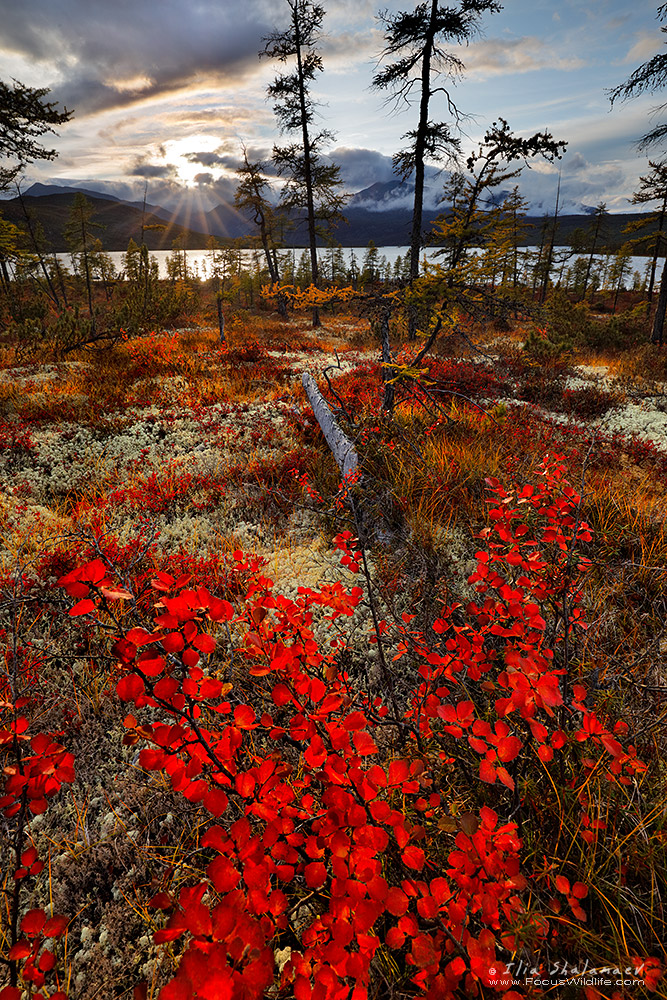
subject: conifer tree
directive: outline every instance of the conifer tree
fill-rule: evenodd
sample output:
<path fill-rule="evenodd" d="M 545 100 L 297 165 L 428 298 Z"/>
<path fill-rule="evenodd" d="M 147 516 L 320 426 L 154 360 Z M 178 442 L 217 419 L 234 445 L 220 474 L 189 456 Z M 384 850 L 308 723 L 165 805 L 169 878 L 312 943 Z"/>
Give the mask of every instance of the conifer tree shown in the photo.
<path fill-rule="evenodd" d="M 449 210 L 435 221 L 433 230 L 434 242 L 443 242 L 446 261 L 447 281 L 450 287 L 464 283 L 469 279 L 464 267 L 472 248 L 492 246 L 500 241 L 507 226 L 504 207 L 498 205 L 496 192 L 499 186 L 517 177 L 532 157 L 541 156 L 549 160 L 560 157 L 566 143 L 554 140 L 549 132 L 536 133 L 528 138 L 521 138 L 512 133 L 507 122 L 501 117 L 487 132 L 478 150 L 469 156 L 466 164 L 468 173 L 454 172 L 445 188 L 444 200 L 449 203 Z M 508 236 L 518 241 L 516 229 L 520 201 L 508 207 L 514 217 Z M 485 262 L 479 258 L 474 267 L 475 277 L 480 277 L 479 268 Z"/>
<path fill-rule="evenodd" d="M 477 34 L 482 14 L 500 11 L 501 5 L 490 0 L 462 0 L 454 7 L 441 7 L 437 0 L 420 3 L 412 10 L 391 14 L 385 11 L 378 15 L 385 29 L 385 47 L 381 56 L 390 61 L 374 75 L 373 84 L 375 88 L 389 91 L 397 106 L 417 100 L 419 107 L 417 126 L 403 136 L 409 143 L 393 157 L 396 172 L 405 179 L 414 173 L 414 201 L 410 245 L 410 277 L 413 281 L 419 274 L 419 256 L 422 245 L 422 224 L 426 159 L 440 161 L 449 159 L 459 151 L 461 142 L 455 132 L 464 117 L 442 82 L 443 76 L 453 81 L 465 68 L 457 56 L 442 47 L 443 43 L 461 44 Z M 444 95 L 450 121 L 430 121 L 430 100 L 437 94 Z M 415 336 L 414 324 L 411 324 L 410 338 Z"/>
<path fill-rule="evenodd" d="M 664 88 L 667 83 L 667 52 L 661 51 L 634 70 L 627 80 L 609 91 L 609 95 L 611 104 L 640 96 L 646 93 L 654 93 Z M 639 149 L 645 149 L 662 144 L 667 138 L 667 122 L 658 122 L 639 140 Z M 667 2 L 657 7 L 657 17 L 659 21 L 667 21 Z M 655 115 L 665 109 L 666 105 L 664 104 L 653 110 Z M 667 25 L 663 25 L 660 29 L 660 33 L 667 34 Z"/>
<path fill-rule="evenodd" d="M 250 215 L 259 232 L 259 239 L 263 249 L 270 278 L 272 284 L 277 284 L 281 281 L 277 253 L 276 222 L 275 210 L 268 198 L 269 183 L 266 177 L 266 165 L 260 161 L 249 162 L 247 150 L 243 145 L 243 162 L 237 171 L 239 182 L 235 196 L 235 206 Z M 283 296 L 279 295 L 277 301 L 278 309 L 281 316 L 287 318 L 286 304 Z"/>
<path fill-rule="evenodd" d="M 63 232 L 74 261 L 78 261 L 83 272 L 86 285 L 89 310 L 93 333 L 95 329 L 95 320 L 92 295 L 91 255 L 96 238 L 92 232 L 93 228 L 101 228 L 100 225 L 91 221 L 94 211 L 93 205 L 81 192 L 77 192 L 73 201 L 68 222 Z"/>
<path fill-rule="evenodd" d="M 49 88 L 30 88 L 14 80 L 11 86 L 0 80 L 0 160 L 8 161 L 6 165 L 0 165 L 0 190 L 6 190 L 28 163 L 39 159 L 52 160 L 57 155 L 54 149 L 46 149 L 37 139 L 46 133 L 55 133 L 57 127 L 70 120 L 72 112 L 65 109 L 59 111 L 57 103 L 43 100 L 49 93 Z"/>
<path fill-rule="evenodd" d="M 280 175 L 286 178 L 281 203 L 286 210 L 305 212 L 307 225 L 312 284 L 319 285 L 319 272 L 317 256 L 317 242 L 318 228 L 330 233 L 332 226 L 342 219 L 341 211 L 346 197 L 340 193 L 339 167 L 322 159 L 324 147 L 334 139 L 333 134 L 327 129 L 315 130 L 316 108 L 310 92 L 311 83 L 323 69 L 322 59 L 318 49 L 325 9 L 311 0 L 286 0 L 289 10 L 289 24 L 285 30 L 272 33 L 264 39 L 265 47 L 259 54 L 286 63 L 294 58 L 295 62 L 293 70 L 277 76 L 268 88 L 268 96 L 274 100 L 274 110 L 281 132 L 298 136 L 298 140 L 288 145 L 274 147 L 274 160 Z M 320 326 L 319 313 L 316 307 L 313 311 L 313 326 Z"/>
<path fill-rule="evenodd" d="M 645 253 L 647 249 L 651 254 L 651 259 L 647 291 L 647 316 L 650 312 L 653 296 L 658 258 L 667 256 L 667 233 L 665 229 L 667 222 L 667 162 L 649 161 L 650 173 L 640 177 L 639 187 L 631 199 L 633 204 L 645 205 L 655 201 L 659 203 L 659 209 L 652 213 L 648 220 L 644 218 L 631 222 L 624 231 L 628 233 L 645 230 L 649 226 L 654 229 L 649 235 L 640 235 L 628 241 L 632 246 L 640 248 Z"/>
<path fill-rule="evenodd" d="M 605 219 L 608 214 L 605 203 L 601 202 L 596 206 L 591 225 L 587 234 L 588 252 L 588 257 L 581 298 L 585 298 L 591 280 L 591 276 L 595 255 L 600 250 L 600 246 L 605 234 Z"/>

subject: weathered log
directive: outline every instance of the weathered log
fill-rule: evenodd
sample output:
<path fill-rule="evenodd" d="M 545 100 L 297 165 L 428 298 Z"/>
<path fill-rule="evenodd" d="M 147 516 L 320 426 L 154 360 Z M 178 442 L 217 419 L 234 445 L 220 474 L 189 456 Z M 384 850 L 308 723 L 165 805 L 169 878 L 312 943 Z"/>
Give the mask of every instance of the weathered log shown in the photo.
<path fill-rule="evenodd" d="M 302 383 L 314 413 L 336 462 L 344 478 L 358 469 L 359 461 L 354 445 L 340 428 L 331 410 L 310 373 L 306 371 L 302 377 Z"/>

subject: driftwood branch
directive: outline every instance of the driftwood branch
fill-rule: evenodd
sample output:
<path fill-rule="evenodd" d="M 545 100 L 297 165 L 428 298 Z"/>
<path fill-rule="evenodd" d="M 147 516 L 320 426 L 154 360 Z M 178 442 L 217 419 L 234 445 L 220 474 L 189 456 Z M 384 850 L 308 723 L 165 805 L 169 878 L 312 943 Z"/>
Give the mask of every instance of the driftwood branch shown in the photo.
<path fill-rule="evenodd" d="M 305 372 L 302 377 L 302 383 L 314 413 L 336 462 L 344 478 L 357 470 L 359 463 L 357 454 L 354 445 L 341 429 L 336 421 L 331 409 L 322 395 L 311 373 Z"/>

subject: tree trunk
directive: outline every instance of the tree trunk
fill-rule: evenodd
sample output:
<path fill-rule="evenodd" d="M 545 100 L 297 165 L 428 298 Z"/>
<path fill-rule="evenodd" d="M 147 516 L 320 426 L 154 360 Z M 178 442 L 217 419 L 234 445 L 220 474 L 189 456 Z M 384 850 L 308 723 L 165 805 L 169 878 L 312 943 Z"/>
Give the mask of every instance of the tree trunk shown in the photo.
<path fill-rule="evenodd" d="M 667 306 L 667 258 L 664 263 L 660 284 L 657 306 L 652 329 L 651 342 L 656 343 L 662 346 L 663 340 L 663 331 Z"/>
<path fill-rule="evenodd" d="M 650 277 L 647 292 L 647 302 L 646 311 L 647 319 L 650 314 L 653 296 L 657 263 L 663 243 L 662 232 L 666 211 L 667 213 L 667 193 L 665 193 L 659 214 L 658 231 L 656 238 L 655 250 L 652 257 Z"/>
<path fill-rule="evenodd" d="M 430 24 L 424 47 L 421 71 L 421 89 L 419 118 L 415 143 L 415 187 L 411 236 L 410 241 L 410 285 L 414 282 L 419 274 L 420 253 L 422 245 L 422 226 L 425 170 L 424 160 L 430 98 L 431 94 L 431 63 L 433 43 L 435 35 L 435 24 L 438 7 L 438 0 L 431 0 Z M 408 337 L 412 342 L 416 339 L 417 318 L 414 308 L 410 308 L 408 319 Z"/>
<path fill-rule="evenodd" d="M 382 373 L 384 385 L 384 393 L 382 407 L 383 411 L 390 417 L 393 415 L 395 400 L 395 386 L 394 379 L 395 371 L 392 365 L 392 359 L 389 341 L 389 311 L 385 309 L 382 313 L 380 320 L 380 334 L 382 349 L 382 360 L 383 364 Z"/>
<path fill-rule="evenodd" d="M 295 6 L 293 20 L 295 36 L 300 105 L 304 154 L 304 179 L 306 188 L 307 210 L 307 216 L 312 282 L 315 287 L 319 287 L 319 271 L 318 267 L 314 199 L 308 123 L 308 115 L 306 105 L 306 94 L 302 60 L 300 30 L 297 12 Z M 312 314 L 312 325 L 314 329 L 321 325 L 318 307 L 314 306 Z"/>
<path fill-rule="evenodd" d="M 57 293 L 50 276 L 36 236 L 30 215 L 25 205 L 22 193 L 18 185 L 16 187 L 18 197 L 23 213 L 34 250 L 37 256 L 49 290 L 50 296 L 56 307 L 60 311 L 60 303 Z"/>
<path fill-rule="evenodd" d="M 217 308 L 220 344 L 225 344 L 225 322 L 222 305 L 222 296 L 220 292 L 217 293 Z"/>

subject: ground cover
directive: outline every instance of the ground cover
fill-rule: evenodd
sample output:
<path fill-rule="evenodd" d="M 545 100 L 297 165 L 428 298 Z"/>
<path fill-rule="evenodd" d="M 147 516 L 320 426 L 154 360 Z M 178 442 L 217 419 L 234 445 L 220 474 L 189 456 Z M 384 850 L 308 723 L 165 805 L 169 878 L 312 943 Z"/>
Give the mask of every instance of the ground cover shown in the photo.
<path fill-rule="evenodd" d="M 636 996 L 641 989 L 664 995 L 664 752 L 666 536 L 664 482 L 667 442 L 661 372 L 638 351 L 610 358 L 534 356 L 520 347 L 525 331 L 426 358 L 415 372 L 403 348 L 393 419 L 382 416 L 383 374 L 366 322 L 333 316 L 315 338 L 298 319 L 285 324 L 248 317 L 229 327 L 227 346 L 208 328 L 131 338 L 102 353 L 22 360 L 5 348 L 0 374 L 1 604 L 6 652 L 0 741 L 5 756 L 2 935 L 7 974 L 2 1000 L 32 996 L 299 997 L 540 995 L 539 977 L 577 980 L 557 987 L 559 996 Z M 342 485 L 299 383 L 305 367 L 314 372 L 359 452 L 364 481 Z"/>

